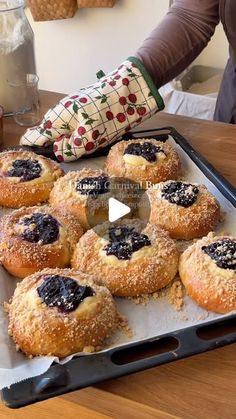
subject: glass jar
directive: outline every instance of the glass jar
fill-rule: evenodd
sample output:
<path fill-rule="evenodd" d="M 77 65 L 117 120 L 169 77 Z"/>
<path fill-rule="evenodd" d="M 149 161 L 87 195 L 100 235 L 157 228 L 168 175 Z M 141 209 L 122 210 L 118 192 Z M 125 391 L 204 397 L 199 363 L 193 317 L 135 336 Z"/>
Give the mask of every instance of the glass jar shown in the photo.
<path fill-rule="evenodd" d="M 18 79 L 24 77 L 25 74 L 30 73 L 35 74 L 36 70 L 34 48 L 34 35 L 24 11 L 25 4 L 24 0 L 1 0 L 0 3 L 0 102 L 4 109 L 4 114 L 12 114 L 14 106 L 14 96 L 11 88 L 8 84 L 8 80 Z"/>

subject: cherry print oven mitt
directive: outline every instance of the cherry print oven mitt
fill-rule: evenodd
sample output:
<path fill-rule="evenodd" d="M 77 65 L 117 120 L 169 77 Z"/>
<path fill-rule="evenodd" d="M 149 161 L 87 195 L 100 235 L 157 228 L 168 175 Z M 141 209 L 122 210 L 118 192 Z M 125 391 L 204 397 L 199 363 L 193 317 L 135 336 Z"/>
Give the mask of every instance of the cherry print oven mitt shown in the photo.
<path fill-rule="evenodd" d="M 59 103 L 46 113 L 40 125 L 27 130 L 20 140 L 20 145 L 35 146 L 46 146 L 53 142 L 54 153 L 59 161 L 70 161 L 75 160 L 86 154 L 91 153 L 97 149 L 120 139 L 123 134 L 158 111 L 164 108 L 163 101 L 150 77 L 141 61 L 137 58 L 131 57 L 120 65 L 117 70 L 102 77 L 94 84 L 62 99 Z"/>

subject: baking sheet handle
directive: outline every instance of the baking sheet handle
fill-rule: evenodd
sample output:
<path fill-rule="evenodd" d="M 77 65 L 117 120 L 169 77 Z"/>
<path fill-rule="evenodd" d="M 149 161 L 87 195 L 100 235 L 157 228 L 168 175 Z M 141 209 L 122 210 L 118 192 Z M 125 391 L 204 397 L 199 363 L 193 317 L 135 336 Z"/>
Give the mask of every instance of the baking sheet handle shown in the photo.
<path fill-rule="evenodd" d="M 228 320 L 220 322 L 216 321 L 210 322 L 211 327 L 213 325 L 227 327 L 227 323 L 233 325 L 234 329 L 229 329 L 229 333 L 219 337 L 207 338 L 199 338 L 199 331 L 209 326 L 206 325 L 201 327 L 197 326 L 184 329 L 175 333 L 167 334 L 152 340 L 147 340 L 138 344 L 129 344 L 119 349 L 113 349 L 108 352 L 75 358 L 65 365 L 53 364 L 46 373 L 34 378 L 25 380 L 10 387 L 2 390 L 3 399 L 7 406 L 13 408 L 17 408 L 63 394 L 96 384 L 103 381 L 119 377 L 183 358 L 227 345 L 236 341 L 236 315 L 232 315 Z M 169 346 L 173 348 L 160 353 L 152 355 L 147 355 L 147 352 L 154 347 L 157 352 L 161 349 Z M 135 358 L 138 352 L 140 355 L 140 360 Z"/>

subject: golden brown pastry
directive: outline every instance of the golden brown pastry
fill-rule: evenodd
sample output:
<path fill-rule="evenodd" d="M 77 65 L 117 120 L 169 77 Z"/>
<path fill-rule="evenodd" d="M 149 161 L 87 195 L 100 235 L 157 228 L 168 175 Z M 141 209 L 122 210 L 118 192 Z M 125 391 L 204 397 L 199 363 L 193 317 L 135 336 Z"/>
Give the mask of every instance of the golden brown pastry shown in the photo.
<path fill-rule="evenodd" d="M 35 272 L 47 267 L 52 268 L 58 267 L 62 268 L 70 266 L 70 260 L 76 244 L 83 233 L 82 227 L 74 216 L 62 209 L 53 209 L 48 206 L 36 206 L 28 208 L 25 207 L 14 211 L 0 220 L 0 260 L 5 269 L 11 274 L 16 277 L 23 278 Z"/>
<path fill-rule="evenodd" d="M 173 279 L 176 274 L 178 267 L 178 260 L 179 256 L 177 248 L 173 240 L 169 238 L 168 233 L 156 226 L 149 224 L 145 226 L 140 220 L 129 220 L 125 219 L 115 223 L 107 222 L 88 231 L 82 236 L 77 245 L 72 260 L 72 267 L 81 271 L 94 273 L 111 292 L 115 296 L 138 296 L 144 294 L 152 293 L 165 286 Z"/>
<path fill-rule="evenodd" d="M 227 313 L 236 310 L 236 238 L 228 236 L 216 236 L 210 234 L 188 248 L 180 257 L 179 271 L 181 279 L 187 291 L 187 294 L 191 297 L 202 307 L 208 310 L 220 313 Z"/>
<path fill-rule="evenodd" d="M 148 219 L 151 223 L 159 225 L 170 233 L 171 237 L 177 239 L 185 239 L 187 240 L 204 236 L 214 229 L 220 220 L 220 206 L 215 198 L 207 189 L 204 185 L 199 185 L 181 181 L 171 181 L 171 180 L 154 185 L 146 191 L 142 198 L 139 208 L 139 217 L 144 220 Z"/>
<path fill-rule="evenodd" d="M 8 151 L 0 153 L 0 206 L 14 208 L 19 208 L 23 206 L 31 206 L 48 200 L 50 192 L 55 181 L 64 174 L 63 170 L 60 168 L 59 164 L 49 159 L 31 152 L 25 151 Z"/>
<path fill-rule="evenodd" d="M 178 179 L 181 173 L 181 164 L 177 153 L 170 145 L 153 139 L 135 139 L 137 140 L 121 141 L 119 142 L 112 147 L 107 157 L 106 164 L 106 170 L 110 176 L 125 177 L 134 181 L 140 182 L 143 188 L 147 188 L 151 184 L 156 183 L 170 179 Z"/>
<path fill-rule="evenodd" d="M 57 356 L 61 358 L 82 351 L 94 351 L 99 344 L 100 346 L 116 327 L 117 314 L 115 304 L 111 295 L 107 288 L 98 284 L 94 276 L 68 269 L 55 269 L 51 270 L 44 270 L 28 277 L 18 284 L 8 308 L 9 318 L 9 333 L 20 350 L 29 356 L 48 355 Z"/>
<path fill-rule="evenodd" d="M 119 186 L 116 179 L 113 179 L 100 169 L 96 169 L 84 168 L 83 170 L 70 172 L 56 182 L 50 196 L 50 204 L 54 207 L 58 208 L 62 207 L 65 208 L 78 218 L 79 221 L 85 230 L 107 221 L 108 217 L 109 200 L 111 197 L 116 198 L 128 204 L 130 203 L 126 201 L 126 197 L 129 201 L 129 196 L 124 192 L 123 194 L 122 188 L 126 182 L 125 178 Z"/>

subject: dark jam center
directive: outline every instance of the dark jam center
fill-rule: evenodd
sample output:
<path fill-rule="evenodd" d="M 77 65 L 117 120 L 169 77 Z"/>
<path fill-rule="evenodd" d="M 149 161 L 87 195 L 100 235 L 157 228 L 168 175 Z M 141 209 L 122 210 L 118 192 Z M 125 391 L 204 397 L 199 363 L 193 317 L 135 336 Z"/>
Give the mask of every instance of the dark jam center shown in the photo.
<path fill-rule="evenodd" d="M 21 235 L 23 239 L 33 243 L 41 242 L 42 245 L 47 244 L 55 242 L 59 236 L 59 222 L 50 215 L 41 213 L 37 213 L 25 218 L 18 224 L 22 225 L 29 226 Z"/>
<path fill-rule="evenodd" d="M 228 239 L 223 239 L 215 242 L 207 246 L 203 246 L 202 249 L 206 254 L 210 256 L 212 260 L 214 260 L 217 266 L 224 269 L 229 269 L 236 270 L 236 241 L 235 241 Z"/>
<path fill-rule="evenodd" d="M 60 311 L 65 313 L 69 312 L 74 311 L 85 298 L 95 295 L 95 293 L 91 287 L 79 285 L 76 281 L 68 277 L 64 277 L 59 275 L 55 275 L 51 276 L 44 277 L 44 282 L 37 289 L 38 294 L 48 307 L 57 307 Z"/>
<path fill-rule="evenodd" d="M 160 146 L 155 146 L 154 144 L 147 142 L 143 143 L 132 143 L 128 145 L 124 151 L 124 154 L 129 154 L 143 157 L 145 159 L 149 162 L 155 162 L 156 160 L 156 153 L 160 152 L 164 153 L 164 152 Z"/>
<path fill-rule="evenodd" d="M 21 160 L 19 159 L 12 162 L 12 169 L 8 171 L 7 176 L 10 177 L 18 177 L 23 181 L 29 181 L 40 177 L 42 170 L 40 163 L 36 160 L 29 159 L 25 160 Z"/>
<path fill-rule="evenodd" d="M 110 182 L 108 181 L 108 177 L 104 176 L 100 176 L 96 177 L 87 177 L 78 180 L 76 186 L 76 190 L 82 194 L 83 195 L 88 195 L 97 198 L 99 194 L 100 195 L 109 192 L 110 188 Z"/>
<path fill-rule="evenodd" d="M 164 186 L 161 193 L 162 197 L 166 199 L 169 202 L 186 208 L 191 206 L 192 205 L 196 202 L 199 191 L 198 187 L 193 185 L 180 182 L 171 182 Z"/>
<path fill-rule="evenodd" d="M 119 260 L 126 260 L 131 259 L 133 253 L 138 250 L 145 246 L 150 246 L 151 242 L 147 235 L 137 233 L 133 228 L 129 228 L 121 226 L 113 227 L 109 229 L 109 242 L 104 248 L 107 255 L 112 255 L 116 256 Z"/>

